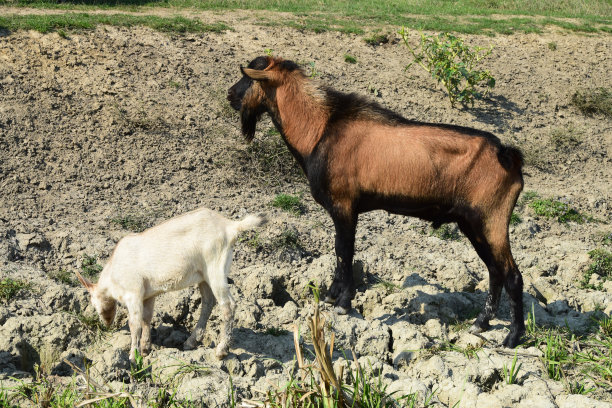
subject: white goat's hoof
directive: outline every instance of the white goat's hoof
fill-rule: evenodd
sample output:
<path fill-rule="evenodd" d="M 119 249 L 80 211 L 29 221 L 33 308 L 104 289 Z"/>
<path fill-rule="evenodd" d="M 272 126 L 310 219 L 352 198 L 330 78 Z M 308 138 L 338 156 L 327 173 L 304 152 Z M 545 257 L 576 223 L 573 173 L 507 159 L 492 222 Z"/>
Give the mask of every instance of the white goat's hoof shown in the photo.
<path fill-rule="evenodd" d="M 221 360 L 225 358 L 229 354 L 229 350 L 227 348 L 223 348 L 217 347 L 215 354 L 217 359 Z"/>
<path fill-rule="evenodd" d="M 348 314 L 349 310 L 343 307 L 337 306 L 334 309 L 335 312 L 339 315 L 344 315 Z"/>

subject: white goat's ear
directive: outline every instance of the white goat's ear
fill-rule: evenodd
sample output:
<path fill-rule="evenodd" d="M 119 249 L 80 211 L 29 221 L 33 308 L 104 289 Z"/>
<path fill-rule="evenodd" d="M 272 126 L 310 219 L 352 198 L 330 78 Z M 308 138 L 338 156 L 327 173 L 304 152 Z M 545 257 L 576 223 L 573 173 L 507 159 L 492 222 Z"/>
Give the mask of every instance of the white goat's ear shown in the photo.
<path fill-rule="evenodd" d="M 254 69 L 241 67 L 241 72 L 248 77 L 254 80 L 261 81 L 266 81 L 273 80 L 275 76 L 273 72 L 269 71 L 262 70 L 258 70 Z"/>
<path fill-rule="evenodd" d="M 90 292 L 94 289 L 95 285 L 93 284 L 83 277 L 82 276 L 78 271 L 75 271 L 76 274 L 78 279 L 85 288 Z"/>

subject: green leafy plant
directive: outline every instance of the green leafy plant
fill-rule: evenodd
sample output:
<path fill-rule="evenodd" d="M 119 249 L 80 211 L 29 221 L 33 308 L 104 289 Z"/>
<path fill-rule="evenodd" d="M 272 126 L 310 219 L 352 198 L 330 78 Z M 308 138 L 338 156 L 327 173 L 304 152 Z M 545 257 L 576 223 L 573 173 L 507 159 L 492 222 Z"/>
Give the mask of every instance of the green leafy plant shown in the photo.
<path fill-rule="evenodd" d="M 32 285 L 24 281 L 17 280 L 10 278 L 5 278 L 0 281 L 0 300 L 7 301 L 11 300 L 19 291 L 29 289 Z"/>
<path fill-rule="evenodd" d="M 304 213 L 304 206 L 301 201 L 301 196 L 294 196 L 287 194 L 278 194 L 273 200 L 271 204 L 273 207 L 278 208 L 291 213 L 295 215 L 300 215 Z"/>
<path fill-rule="evenodd" d="M 286 330 L 281 328 L 272 327 L 268 327 L 265 331 L 264 333 L 268 335 L 271 335 L 277 337 L 282 336 L 288 333 L 290 333 Z"/>
<path fill-rule="evenodd" d="M 442 240 L 456 241 L 461 239 L 461 235 L 458 228 L 455 225 L 445 224 L 440 227 L 432 231 L 431 235 L 435 236 Z"/>
<path fill-rule="evenodd" d="M 97 257 L 84 254 L 83 259 L 81 263 L 81 269 L 84 275 L 88 277 L 94 277 L 98 275 L 102 271 L 103 267 L 97 263 Z"/>
<path fill-rule="evenodd" d="M 495 78 L 486 70 L 476 70 L 475 66 L 485 57 L 491 53 L 492 47 L 487 49 L 480 47 L 471 48 L 463 42 L 463 40 L 447 32 L 436 35 L 429 35 L 421 33 L 420 43 L 415 48 L 410 44 L 407 31 L 403 29 L 398 32 L 415 60 L 406 67 L 406 70 L 415 63 L 431 74 L 433 78 L 443 85 L 447 92 L 452 106 L 455 107 L 457 102 L 473 105 L 475 99 L 485 96 L 491 88 L 495 87 Z M 477 87 L 485 89 L 481 92 Z"/>
<path fill-rule="evenodd" d="M 565 347 L 564 341 L 560 334 L 549 333 L 545 339 L 546 345 L 543 358 L 549 378 L 559 382 L 563 377 L 563 365 L 568 357 L 568 353 Z"/>
<path fill-rule="evenodd" d="M 576 210 L 565 203 L 558 201 L 547 199 L 537 199 L 532 201 L 529 205 L 537 215 L 549 218 L 556 218 L 560 223 L 575 222 L 581 224 L 585 222 L 585 217 Z"/>
<path fill-rule="evenodd" d="M 111 219 L 111 222 L 120 226 L 123 228 L 133 232 L 141 232 L 145 230 L 147 225 L 145 218 L 141 216 L 136 215 L 128 214 Z"/>
<path fill-rule="evenodd" d="M 596 249 L 589 252 L 589 256 L 593 262 L 588 267 L 584 273 L 581 282 L 581 288 L 599 289 L 597 290 L 603 289 L 600 287 L 595 287 L 589 283 L 593 274 L 599 275 L 603 281 L 612 280 L 612 252 L 602 249 Z"/>
<path fill-rule="evenodd" d="M 344 61 L 351 64 L 355 64 L 357 61 L 358 60 L 354 57 L 348 54 L 345 54 L 344 57 Z"/>
<path fill-rule="evenodd" d="M 50 277 L 55 280 L 62 283 L 66 284 L 70 286 L 77 286 L 77 284 L 75 280 L 74 279 L 74 274 L 65 269 L 60 269 L 50 273 Z"/>
<path fill-rule="evenodd" d="M 375 33 L 368 37 L 365 37 L 364 40 L 368 45 L 375 46 L 382 44 L 385 44 L 389 42 L 389 36 L 386 34 L 379 33 Z"/>
<path fill-rule="evenodd" d="M 517 213 L 513 212 L 511 215 L 509 223 L 511 224 L 509 225 L 517 225 L 521 223 L 523 221 Z"/>
<path fill-rule="evenodd" d="M 506 383 L 510 385 L 512 384 L 516 384 L 518 379 L 518 374 L 522 365 L 522 362 L 517 366 L 516 364 L 518 359 L 518 355 L 516 351 L 510 367 L 507 367 L 504 362 L 502 372 L 502 377 Z"/>

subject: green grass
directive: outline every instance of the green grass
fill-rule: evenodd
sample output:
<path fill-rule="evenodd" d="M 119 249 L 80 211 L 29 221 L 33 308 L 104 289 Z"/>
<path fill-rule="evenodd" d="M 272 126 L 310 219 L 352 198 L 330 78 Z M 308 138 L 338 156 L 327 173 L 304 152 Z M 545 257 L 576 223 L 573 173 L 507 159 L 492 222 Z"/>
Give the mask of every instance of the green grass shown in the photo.
<path fill-rule="evenodd" d="M 103 267 L 97 263 L 97 257 L 84 254 L 81 263 L 81 270 L 83 274 L 87 277 L 96 277 L 103 269 Z"/>
<path fill-rule="evenodd" d="M 78 286 L 78 285 L 74 278 L 74 274 L 65 269 L 60 269 L 56 271 L 49 274 L 50 277 L 55 280 L 61 283 L 71 286 Z"/>
<path fill-rule="evenodd" d="M 9 301 L 15 297 L 19 292 L 23 290 L 27 290 L 31 287 L 30 283 L 21 280 L 17 280 L 10 278 L 5 278 L 0 281 L 0 300 L 5 301 Z"/>
<path fill-rule="evenodd" d="M 587 116 L 599 115 L 600 114 L 607 117 L 612 117 L 612 93 L 610 89 L 599 87 L 601 88 L 579 90 L 574 93 L 571 98 L 571 103 L 578 108 L 580 112 Z"/>
<path fill-rule="evenodd" d="M 56 31 L 64 38 L 68 36 L 65 30 L 90 30 L 99 25 L 108 25 L 126 27 L 145 26 L 161 32 L 184 33 L 221 32 L 230 28 L 223 23 L 205 24 L 198 20 L 177 16 L 173 17 L 141 16 L 121 14 L 107 14 L 67 13 L 65 14 L 33 15 L 22 15 L 0 16 L 0 29 L 12 31 L 23 30 L 33 30 L 45 33 Z"/>
<path fill-rule="evenodd" d="M 128 214 L 111 219 L 111 222 L 118 225 L 122 228 L 136 233 L 144 231 L 147 227 L 147 222 L 145 217 L 137 215 Z"/>
<path fill-rule="evenodd" d="M 406 1 L 396 0 L 377 1 L 374 8 L 370 0 L 344 0 L 340 1 L 324 0 L 285 1 L 277 0 L 215 0 L 203 2 L 198 0 L 166 0 L 161 2 L 150 0 L 92 0 L 85 3 L 80 0 L 67 1 L 61 0 L 0 0 L 0 5 L 4 5 L 86 11 L 94 9 L 108 9 L 138 11 L 143 7 L 160 7 L 172 9 L 192 9 L 217 11 L 240 9 L 294 13 L 291 17 L 276 18 L 255 16 L 262 25 L 283 25 L 317 33 L 332 30 L 357 34 L 363 34 L 373 28 L 393 26 L 432 31 L 451 31 L 463 33 L 500 34 L 542 32 L 546 26 L 553 26 L 576 32 L 597 32 L 612 33 L 612 5 L 609 0 L 566 0 L 560 3 L 553 0 L 470 0 L 459 2 L 452 2 L 445 0 L 410 0 Z M 171 27 L 178 26 L 180 31 L 203 31 L 201 27 L 193 21 L 189 22 L 170 23 Z M 145 22 L 138 25 L 157 26 L 156 22 Z M 205 31 L 216 31 L 224 28 L 214 26 Z M 126 24 L 120 20 L 114 20 L 121 25 Z M 132 16 L 132 20 L 143 17 Z M 571 22 L 565 18 L 572 18 Z"/>
<path fill-rule="evenodd" d="M 553 129 L 551 132 L 551 141 L 556 148 L 556 149 L 564 151 L 569 151 L 574 149 L 579 146 L 582 142 L 582 132 L 575 127 L 575 126 L 571 124 L 565 127 Z"/>
<path fill-rule="evenodd" d="M 591 277 L 595 274 L 599 275 L 602 281 L 612 280 L 612 252 L 602 249 L 596 249 L 589 252 L 589 257 L 591 258 L 592 262 L 584 273 L 580 285 L 583 288 L 587 288 L 601 290 L 602 288 L 602 284 L 596 287 L 590 283 Z"/>
<path fill-rule="evenodd" d="M 442 240 L 456 241 L 461 239 L 461 235 L 458 228 L 454 225 L 448 224 L 443 224 L 442 226 L 432 231 L 431 235 L 435 236 Z"/>
<path fill-rule="evenodd" d="M 303 214 L 305 210 L 304 206 L 301 201 L 301 196 L 294 196 L 287 194 L 278 194 L 271 203 L 273 207 L 282 209 L 284 211 L 291 213 L 295 215 L 299 215 Z"/>
<path fill-rule="evenodd" d="M 289 333 L 287 330 L 280 328 L 272 327 L 268 327 L 264 332 L 265 334 L 277 337 L 285 335 Z"/>
<path fill-rule="evenodd" d="M 580 334 L 572 332 L 569 328 L 560 326 L 546 327 L 539 326 L 536 322 L 532 308 L 526 322 L 527 340 L 525 346 L 533 346 L 539 348 L 542 352 L 541 360 L 544 370 L 548 377 L 556 381 L 561 381 L 565 383 L 568 390 L 574 393 L 607 392 L 612 382 L 612 323 L 609 317 L 593 318 L 594 323 L 589 332 Z M 586 380 L 595 387 L 589 389 L 585 384 Z"/>
<path fill-rule="evenodd" d="M 357 63 L 357 59 L 351 55 L 347 54 L 345 54 L 344 57 L 344 61 L 348 63 L 353 64 Z"/>
<path fill-rule="evenodd" d="M 581 214 L 576 210 L 565 203 L 558 201 L 547 199 L 536 199 L 529 203 L 529 205 L 534 211 L 536 215 L 543 216 L 547 218 L 556 218 L 560 223 L 575 222 L 581 224 L 588 218 Z"/>

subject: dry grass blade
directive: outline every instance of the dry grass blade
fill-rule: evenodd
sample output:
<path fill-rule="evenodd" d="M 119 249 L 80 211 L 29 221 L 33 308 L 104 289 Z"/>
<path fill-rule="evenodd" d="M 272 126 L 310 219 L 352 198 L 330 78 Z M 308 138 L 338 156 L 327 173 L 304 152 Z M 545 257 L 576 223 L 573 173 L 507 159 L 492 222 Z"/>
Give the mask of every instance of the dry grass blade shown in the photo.
<path fill-rule="evenodd" d="M 107 382 L 102 386 L 96 382 L 92 379 L 88 372 L 83 371 L 82 369 L 66 359 L 62 360 L 67 364 L 76 372 L 84 377 L 86 381 L 87 385 L 87 389 L 86 393 L 95 394 L 90 392 L 90 383 L 96 390 L 105 388 L 109 391 L 106 393 L 94 393 L 98 395 L 95 399 L 95 401 L 90 400 L 81 402 L 81 403 L 75 407 L 80 407 L 94 402 L 110 398 L 128 398 L 133 407 L 137 407 L 140 406 L 136 401 L 132 395 L 128 393 L 118 392 L 114 391 Z"/>

